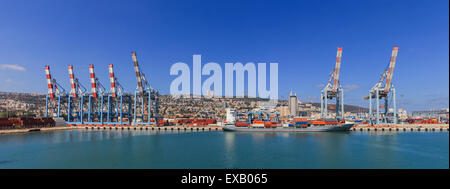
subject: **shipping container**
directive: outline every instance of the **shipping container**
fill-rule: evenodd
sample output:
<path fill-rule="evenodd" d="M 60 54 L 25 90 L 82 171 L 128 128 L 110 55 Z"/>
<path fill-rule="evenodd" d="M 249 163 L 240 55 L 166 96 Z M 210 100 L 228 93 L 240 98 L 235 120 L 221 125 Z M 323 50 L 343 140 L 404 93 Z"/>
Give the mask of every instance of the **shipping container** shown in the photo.
<path fill-rule="evenodd" d="M 325 121 L 313 121 L 312 124 L 317 125 L 325 125 Z"/>
<path fill-rule="evenodd" d="M 294 118 L 294 120 L 292 121 L 296 122 L 307 121 L 307 119 L 305 118 Z"/>
<path fill-rule="evenodd" d="M 253 121 L 253 124 L 264 124 L 264 121 Z"/>
<path fill-rule="evenodd" d="M 238 127 L 248 127 L 250 124 L 249 123 L 241 122 L 236 122 L 235 126 Z"/>
<path fill-rule="evenodd" d="M 251 124 L 251 127 L 264 127 L 264 124 Z"/>

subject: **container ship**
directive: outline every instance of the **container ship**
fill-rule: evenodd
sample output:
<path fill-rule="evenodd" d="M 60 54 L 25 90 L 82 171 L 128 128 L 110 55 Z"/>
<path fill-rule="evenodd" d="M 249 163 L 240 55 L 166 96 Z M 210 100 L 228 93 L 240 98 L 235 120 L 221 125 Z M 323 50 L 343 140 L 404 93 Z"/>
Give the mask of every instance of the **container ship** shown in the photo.
<path fill-rule="evenodd" d="M 227 131 L 260 132 L 322 132 L 329 131 L 327 132 L 334 131 L 349 131 L 352 126 L 353 128 L 354 123 L 344 123 L 340 124 L 333 125 L 333 124 L 314 125 L 310 125 L 306 127 L 278 127 L 280 126 L 274 127 L 258 127 L 252 126 L 253 124 L 249 126 L 242 126 L 244 127 L 237 126 L 233 124 L 227 124 L 222 127 L 223 131 Z"/>
<path fill-rule="evenodd" d="M 222 126 L 223 131 L 248 132 L 320 132 L 349 131 L 354 125 L 354 123 L 350 123 L 340 122 L 336 119 L 327 119 L 309 120 L 305 118 L 294 118 L 291 123 L 281 123 L 277 121 L 261 121 L 263 120 L 248 122 L 244 122 L 236 121 L 235 116 L 235 109 L 227 108 L 227 123 Z"/>

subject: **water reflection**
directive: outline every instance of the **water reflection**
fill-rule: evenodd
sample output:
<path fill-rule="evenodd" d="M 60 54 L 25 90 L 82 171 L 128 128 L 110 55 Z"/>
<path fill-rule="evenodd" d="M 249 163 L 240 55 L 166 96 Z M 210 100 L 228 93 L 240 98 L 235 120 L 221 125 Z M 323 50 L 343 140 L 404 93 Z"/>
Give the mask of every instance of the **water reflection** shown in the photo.
<path fill-rule="evenodd" d="M 84 130 L 75 130 L 25 133 L 0 136 L 0 168 L 242 168 L 363 168 L 448 168 L 448 133 L 430 132 L 425 133 L 403 132 L 353 132 L 343 133 L 339 132 L 307 133 L 220 132 L 216 131 L 207 132 L 195 131 L 118 130 Z"/>
<path fill-rule="evenodd" d="M 39 143 L 46 143 L 50 144 L 55 143 L 81 142 L 94 141 L 99 141 L 132 137 L 137 136 L 168 134 L 193 133 L 200 131 L 166 131 L 144 130 L 66 130 L 64 131 L 54 131 L 38 132 L 22 133 L 3 135 L 0 138 L 0 145 L 8 143 L 9 144 L 22 145 L 22 144 L 38 142 Z M 42 140 L 44 138 L 47 140 Z"/>

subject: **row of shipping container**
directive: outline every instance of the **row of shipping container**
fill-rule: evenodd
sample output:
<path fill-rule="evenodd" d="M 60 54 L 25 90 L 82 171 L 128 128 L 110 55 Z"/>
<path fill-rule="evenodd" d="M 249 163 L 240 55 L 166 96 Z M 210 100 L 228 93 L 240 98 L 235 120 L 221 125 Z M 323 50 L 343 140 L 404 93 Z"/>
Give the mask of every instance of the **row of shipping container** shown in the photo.
<path fill-rule="evenodd" d="M 51 127 L 55 126 L 55 121 L 51 118 L 44 117 L 40 117 L 30 118 L 22 117 L 20 118 L 0 118 L 0 129 L 6 129 L 25 128 L 45 127 Z"/>
<path fill-rule="evenodd" d="M 204 126 L 217 123 L 216 119 L 177 119 L 173 120 L 158 120 L 158 124 L 159 126 L 163 126 L 178 125 L 176 124 L 183 125 L 191 125 Z"/>

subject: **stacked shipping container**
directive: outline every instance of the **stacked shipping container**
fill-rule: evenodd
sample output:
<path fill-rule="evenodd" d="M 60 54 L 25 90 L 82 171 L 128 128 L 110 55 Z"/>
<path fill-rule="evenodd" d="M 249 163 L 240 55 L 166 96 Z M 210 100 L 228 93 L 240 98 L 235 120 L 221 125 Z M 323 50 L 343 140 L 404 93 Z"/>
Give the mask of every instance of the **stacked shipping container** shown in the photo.
<path fill-rule="evenodd" d="M 26 128 L 46 127 L 54 127 L 55 125 L 55 121 L 51 118 L 44 117 L 28 118 L 23 117 L 21 118 L 0 118 L 0 129 L 7 129 Z"/>

